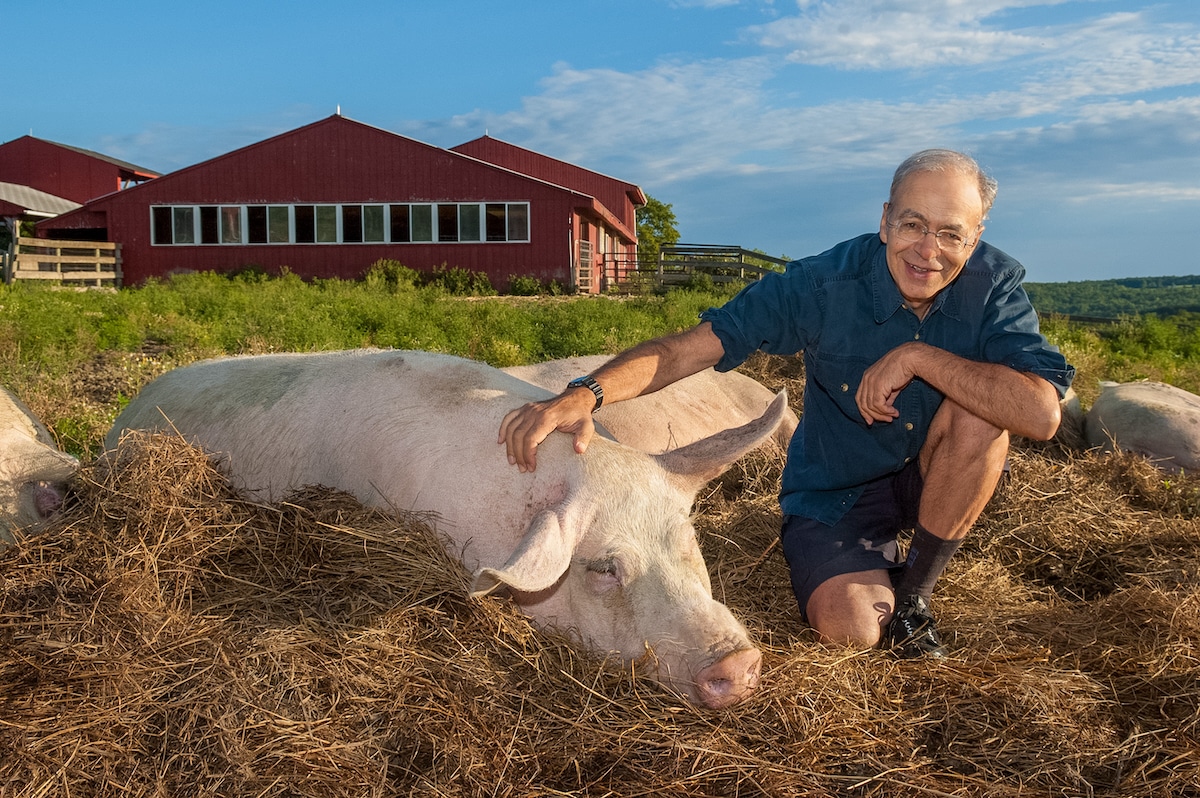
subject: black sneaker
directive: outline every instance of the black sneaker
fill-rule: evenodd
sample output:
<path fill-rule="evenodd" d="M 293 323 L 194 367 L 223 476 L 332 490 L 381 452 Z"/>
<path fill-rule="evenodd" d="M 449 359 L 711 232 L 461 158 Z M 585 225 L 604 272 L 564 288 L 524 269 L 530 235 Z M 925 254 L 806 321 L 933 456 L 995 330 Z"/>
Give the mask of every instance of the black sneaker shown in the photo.
<path fill-rule="evenodd" d="M 926 656 L 940 659 L 948 656 L 948 650 L 941 642 L 927 600 L 915 593 L 904 598 L 899 604 L 885 632 L 883 646 L 899 658 L 915 658 Z"/>

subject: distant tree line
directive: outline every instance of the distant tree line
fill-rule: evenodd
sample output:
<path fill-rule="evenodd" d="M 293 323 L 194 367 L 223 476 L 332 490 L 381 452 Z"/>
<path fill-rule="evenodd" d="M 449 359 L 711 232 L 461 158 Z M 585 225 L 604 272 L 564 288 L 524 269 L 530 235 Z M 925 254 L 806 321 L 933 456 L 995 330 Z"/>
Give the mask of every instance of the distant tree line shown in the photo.
<path fill-rule="evenodd" d="M 1034 306 L 1042 316 L 1057 315 L 1105 318 L 1117 318 L 1129 316 L 1153 315 L 1163 318 L 1184 314 L 1200 313 L 1200 275 L 1180 276 L 1146 277 L 1055 283 L 1026 283 L 1025 287 Z"/>

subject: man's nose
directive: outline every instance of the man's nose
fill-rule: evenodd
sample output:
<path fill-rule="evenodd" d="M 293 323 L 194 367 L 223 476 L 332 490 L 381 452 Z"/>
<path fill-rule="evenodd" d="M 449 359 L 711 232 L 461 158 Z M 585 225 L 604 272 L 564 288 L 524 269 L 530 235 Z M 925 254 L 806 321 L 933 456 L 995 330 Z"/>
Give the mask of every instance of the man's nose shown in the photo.
<path fill-rule="evenodd" d="M 941 252 L 938 239 L 933 231 L 926 231 L 925 235 L 917 242 L 916 247 L 920 255 L 927 260 L 934 260 Z"/>

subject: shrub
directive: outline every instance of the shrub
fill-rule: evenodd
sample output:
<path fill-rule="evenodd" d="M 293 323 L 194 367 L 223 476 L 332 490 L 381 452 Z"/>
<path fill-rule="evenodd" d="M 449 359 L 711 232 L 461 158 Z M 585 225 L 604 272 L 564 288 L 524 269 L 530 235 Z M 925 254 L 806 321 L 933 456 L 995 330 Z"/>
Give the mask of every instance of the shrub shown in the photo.
<path fill-rule="evenodd" d="M 510 275 L 507 294 L 514 296 L 536 296 L 540 295 L 557 296 L 565 295 L 566 291 L 562 283 L 554 279 L 544 282 L 531 275 Z"/>
<path fill-rule="evenodd" d="M 714 292 L 715 288 L 715 283 L 712 276 L 708 272 L 695 271 L 690 274 L 684 286 L 686 289 L 710 293 Z"/>
<path fill-rule="evenodd" d="M 535 296 L 543 293 L 543 285 L 539 279 L 530 275 L 511 275 L 509 281 L 507 293 L 516 296 Z"/>
<path fill-rule="evenodd" d="M 395 259 L 380 259 L 374 263 L 364 272 L 363 281 L 369 288 L 386 290 L 392 292 L 403 290 L 409 290 L 417 286 L 421 280 L 420 272 L 405 266 Z"/>
<path fill-rule="evenodd" d="M 486 274 L 459 267 L 448 267 L 446 263 L 434 268 L 424 281 L 426 285 L 438 286 L 455 296 L 493 296 L 497 293 L 491 284 L 490 280 Z"/>

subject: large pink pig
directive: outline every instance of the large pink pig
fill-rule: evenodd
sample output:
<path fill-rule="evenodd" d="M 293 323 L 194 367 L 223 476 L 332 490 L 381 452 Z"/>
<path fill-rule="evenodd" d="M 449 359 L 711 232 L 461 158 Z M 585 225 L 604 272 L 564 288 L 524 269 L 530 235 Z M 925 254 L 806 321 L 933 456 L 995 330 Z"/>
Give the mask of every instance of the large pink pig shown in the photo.
<path fill-rule="evenodd" d="M 424 352 L 365 350 L 224 358 L 177 369 L 148 384 L 119 417 L 106 443 L 114 448 L 122 429 L 134 428 L 178 429 L 185 437 L 224 457 L 237 484 L 258 497 L 272 500 L 309 483 L 349 490 L 367 505 L 436 513 L 439 527 L 474 574 L 473 594 L 506 591 L 536 622 L 565 629 L 596 649 L 618 653 L 628 662 L 652 652 L 658 681 L 706 707 L 720 708 L 739 702 L 757 687 L 761 655 L 727 607 L 715 600 L 689 514 L 697 489 L 776 431 L 787 408 L 782 393 L 758 420 L 656 456 L 597 437 L 584 455 L 574 454 L 568 435 L 552 435 L 539 448 L 539 469 L 523 475 L 509 465 L 494 437 L 505 412 L 551 393 L 481 363 Z"/>

